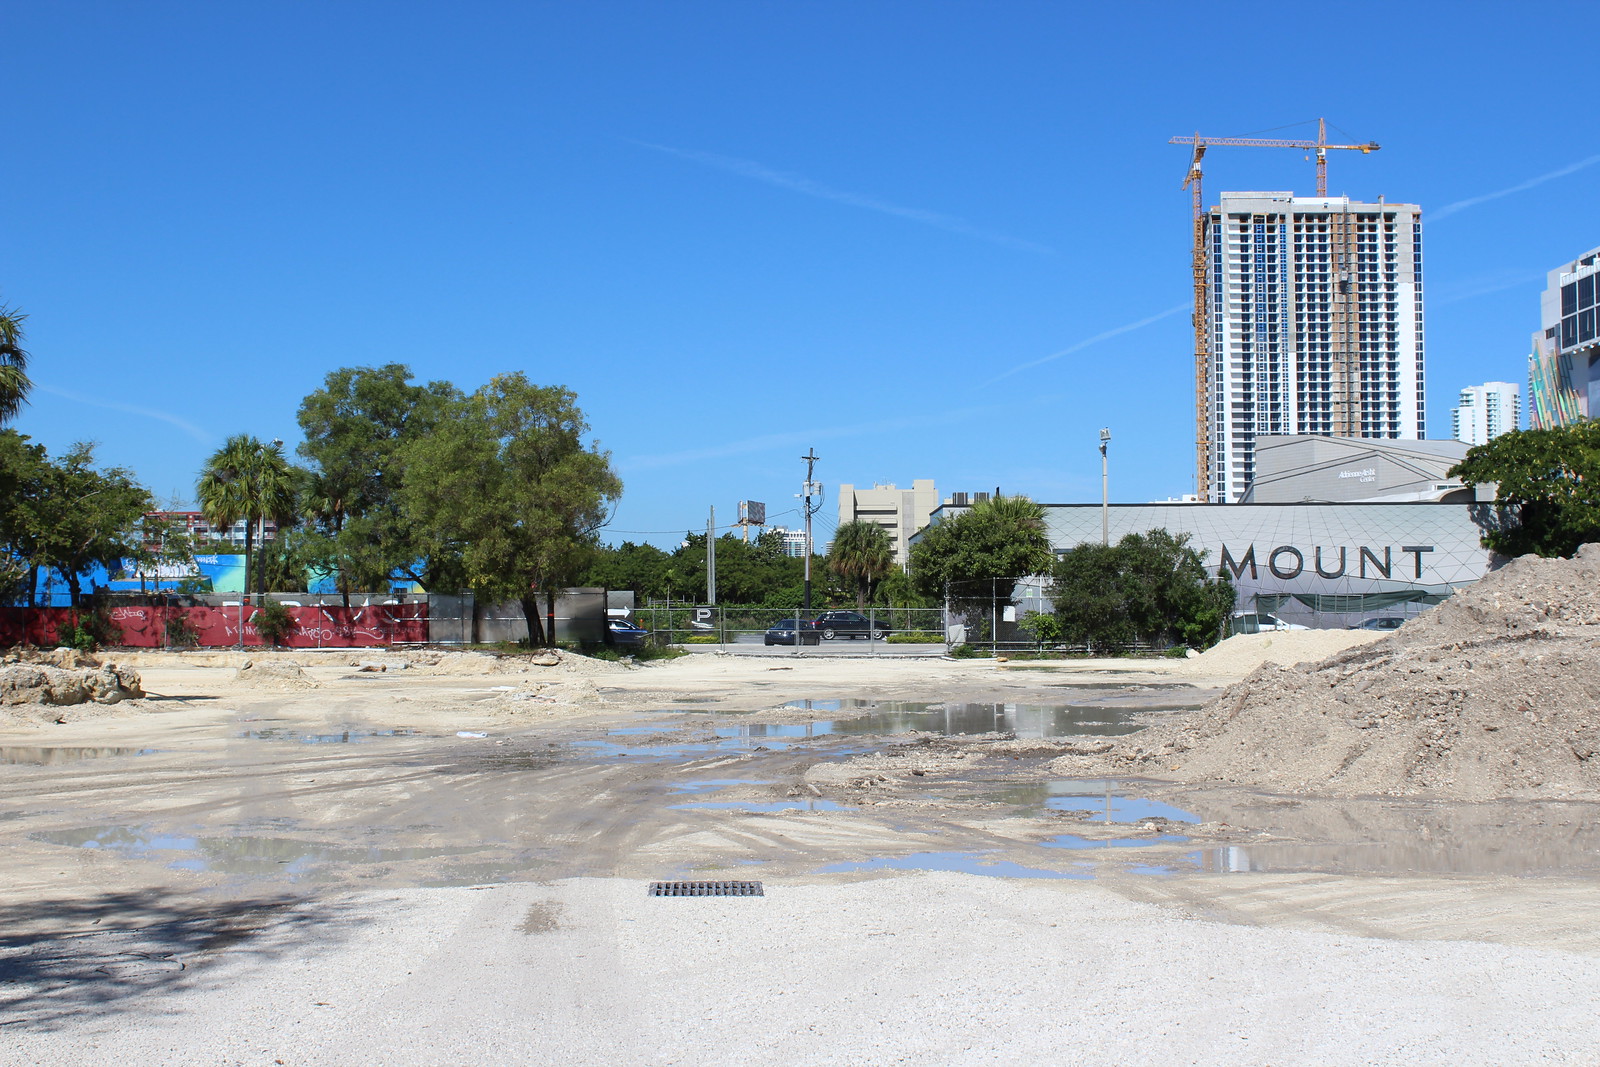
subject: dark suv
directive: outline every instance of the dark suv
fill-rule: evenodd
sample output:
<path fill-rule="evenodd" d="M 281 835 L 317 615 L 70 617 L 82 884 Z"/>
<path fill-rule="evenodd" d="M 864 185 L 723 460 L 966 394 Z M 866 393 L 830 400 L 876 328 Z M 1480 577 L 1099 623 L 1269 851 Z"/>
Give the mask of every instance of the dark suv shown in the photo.
<path fill-rule="evenodd" d="M 854 637 L 870 637 L 875 640 L 882 640 L 889 631 L 883 624 L 874 622 L 858 612 L 840 610 L 823 612 L 815 618 L 812 624 L 824 640 L 832 640 L 839 636 Z"/>

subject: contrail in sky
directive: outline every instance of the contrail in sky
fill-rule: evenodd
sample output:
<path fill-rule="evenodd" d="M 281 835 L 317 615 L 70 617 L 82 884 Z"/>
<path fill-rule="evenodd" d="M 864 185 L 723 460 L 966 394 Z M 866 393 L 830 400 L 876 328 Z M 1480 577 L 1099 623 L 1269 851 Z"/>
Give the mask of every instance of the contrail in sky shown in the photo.
<path fill-rule="evenodd" d="M 1545 183 L 1571 174 L 1600 162 L 1600 154 L 1596 154 L 1577 162 L 1502 190 L 1453 202 L 1432 212 L 1428 217 L 1434 221 L 1479 204 L 1524 191 Z"/>
<path fill-rule="evenodd" d="M 792 433 L 769 434 L 702 448 L 670 453 L 634 456 L 623 460 L 618 464 L 625 470 L 643 470 L 759 452 L 782 447 L 800 448 L 810 442 L 842 438 L 868 433 L 924 428 L 965 422 L 978 417 L 990 418 L 1016 411 L 1015 404 L 995 404 L 896 419 L 878 419 L 849 425 L 809 429 Z"/>
<path fill-rule="evenodd" d="M 208 445 L 214 442 L 215 436 L 195 425 L 164 411 L 86 397 L 72 392 L 35 382 L 33 388 L 71 401 L 101 408 L 142 416 L 167 422 L 183 430 L 200 443 Z"/>
<path fill-rule="evenodd" d="M 983 382 L 981 386 L 987 386 L 1010 376 L 1076 352 L 1113 337 L 1133 331 L 1178 313 L 1191 309 L 1191 304 L 1186 302 L 1135 322 L 1110 329 L 1074 344 L 1062 350 L 1014 367 Z"/>
<path fill-rule="evenodd" d="M 805 195 L 898 217 L 1004 246 L 1051 254 L 1055 251 L 1046 246 L 973 225 L 958 217 L 898 205 L 865 195 L 833 188 L 801 175 L 772 169 L 754 161 L 704 152 L 687 150 L 641 141 L 629 141 L 635 145 L 749 178 Z"/>

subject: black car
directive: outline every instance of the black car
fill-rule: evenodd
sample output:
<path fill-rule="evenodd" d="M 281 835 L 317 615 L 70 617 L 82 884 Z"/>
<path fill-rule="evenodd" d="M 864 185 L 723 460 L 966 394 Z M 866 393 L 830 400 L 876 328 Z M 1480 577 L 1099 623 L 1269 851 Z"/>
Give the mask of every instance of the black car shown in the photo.
<path fill-rule="evenodd" d="M 767 630 L 764 636 L 764 644 L 770 646 L 777 644 L 802 645 L 815 645 L 820 643 L 820 635 L 809 621 L 797 619 L 786 619 L 776 623 Z"/>
<path fill-rule="evenodd" d="M 606 643 L 614 648 L 621 649 L 641 649 L 650 635 L 650 631 L 625 620 L 616 618 L 608 620 L 605 636 Z"/>
<path fill-rule="evenodd" d="M 860 613 L 851 611 L 836 610 L 824 612 L 814 619 L 811 625 L 819 632 L 823 640 L 832 640 L 839 636 L 854 637 L 870 637 L 875 640 L 882 640 L 889 630 L 881 623 L 876 623 Z"/>

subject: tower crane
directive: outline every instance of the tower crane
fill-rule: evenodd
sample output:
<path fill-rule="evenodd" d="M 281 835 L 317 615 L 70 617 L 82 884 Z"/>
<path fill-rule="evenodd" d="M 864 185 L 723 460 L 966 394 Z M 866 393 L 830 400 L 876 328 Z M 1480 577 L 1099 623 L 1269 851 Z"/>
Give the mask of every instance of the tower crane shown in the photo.
<path fill-rule="evenodd" d="M 1202 190 L 1202 160 L 1208 146 L 1284 147 L 1315 151 L 1318 196 L 1327 196 L 1327 150 L 1354 150 L 1369 154 L 1381 148 L 1375 141 L 1362 144 L 1329 144 L 1326 137 L 1326 120 L 1319 117 L 1317 141 L 1239 137 L 1204 137 L 1200 134 L 1171 137 L 1168 143 L 1193 145 L 1192 159 L 1183 187 L 1192 189 L 1194 242 L 1192 258 L 1195 306 L 1192 320 L 1195 334 L 1197 495 L 1202 503 L 1210 498 L 1210 407 L 1211 403 L 1209 337 L 1209 273 L 1207 267 L 1205 212 Z"/>

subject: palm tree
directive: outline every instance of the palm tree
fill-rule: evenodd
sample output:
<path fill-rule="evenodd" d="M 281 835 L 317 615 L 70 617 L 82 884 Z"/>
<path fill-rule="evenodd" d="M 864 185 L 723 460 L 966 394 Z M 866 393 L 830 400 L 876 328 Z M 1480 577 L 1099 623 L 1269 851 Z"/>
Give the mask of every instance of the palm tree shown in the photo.
<path fill-rule="evenodd" d="M 0 306 L 0 425 L 10 422 L 20 411 L 33 384 L 26 374 L 28 354 L 20 345 L 23 335 L 22 324 L 27 316 L 13 309 Z"/>
<path fill-rule="evenodd" d="M 858 608 L 865 608 L 879 581 L 893 569 L 893 547 L 888 533 L 883 527 L 868 521 L 854 521 L 837 527 L 827 561 L 828 568 L 842 578 L 855 583 Z"/>
<path fill-rule="evenodd" d="M 245 557 L 246 593 L 250 592 L 251 563 L 257 524 L 270 520 L 284 525 L 296 515 L 296 496 L 293 470 L 284 457 L 281 440 L 265 443 L 251 435 L 233 435 L 210 457 L 198 480 L 197 493 L 201 509 L 214 531 L 225 531 L 242 518 L 246 523 Z M 258 576 L 258 584 L 264 592 L 265 572 Z"/>

